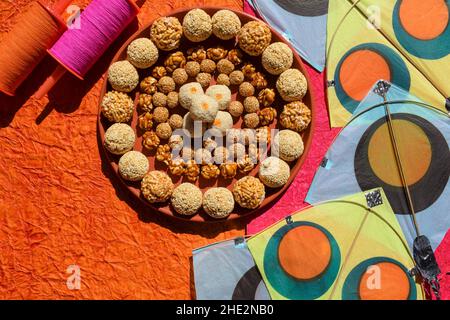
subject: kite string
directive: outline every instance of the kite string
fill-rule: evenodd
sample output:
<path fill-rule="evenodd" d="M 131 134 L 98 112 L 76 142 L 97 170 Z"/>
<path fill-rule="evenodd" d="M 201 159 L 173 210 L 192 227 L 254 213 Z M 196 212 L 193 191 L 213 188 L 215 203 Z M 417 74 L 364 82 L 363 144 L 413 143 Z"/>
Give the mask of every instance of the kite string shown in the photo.
<path fill-rule="evenodd" d="M 335 284 L 330 294 L 329 299 L 330 300 L 332 299 L 335 293 L 337 288 L 337 284 L 340 278 L 353 251 L 356 243 L 356 241 L 359 237 L 366 222 L 369 216 L 370 208 L 367 208 L 363 219 L 356 233 L 355 237 L 354 237 L 347 253 L 343 261 L 342 265 L 336 278 Z"/>
<path fill-rule="evenodd" d="M 330 57 L 330 51 L 333 44 L 336 36 L 340 28 L 344 22 L 344 21 L 350 13 L 357 5 L 361 0 L 357 0 L 349 9 L 345 14 L 342 19 L 337 26 L 334 32 L 331 37 L 330 42 L 326 51 L 325 64 L 326 65 L 328 65 L 329 55 Z"/>

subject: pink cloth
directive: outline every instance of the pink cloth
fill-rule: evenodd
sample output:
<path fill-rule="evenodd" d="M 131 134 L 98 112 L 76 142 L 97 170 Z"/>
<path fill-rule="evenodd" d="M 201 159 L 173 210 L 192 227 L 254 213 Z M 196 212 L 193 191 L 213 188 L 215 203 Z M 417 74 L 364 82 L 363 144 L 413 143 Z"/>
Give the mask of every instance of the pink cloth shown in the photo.
<path fill-rule="evenodd" d="M 321 162 L 323 157 L 340 130 L 339 128 L 330 128 L 325 95 L 325 72 L 319 73 L 306 63 L 304 63 L 310 78 L 310 88 L 315 96 L 316 107 L 314 111 L 315 131 L 314 129 L 312 144 L 307 158 L 297 176 L 288 189 L 278 201 L 269 209 L 266 212 L 252 220 L 247 226 L 247 234 L 251 235 L 259 232 L 289 215 L 308 205 L 304 201 L 305 198 L 316 171 Z M 450 272 L 450 230 L 436 251 L 436 257 L 442 272 L 440 279 L 441 291 L 441 299 L 450 300 L 450 276 L 446 274 Z M 244 11 L 250 14 L 255 15 L 254 11 L 248 3 L 244 1 Z"/>

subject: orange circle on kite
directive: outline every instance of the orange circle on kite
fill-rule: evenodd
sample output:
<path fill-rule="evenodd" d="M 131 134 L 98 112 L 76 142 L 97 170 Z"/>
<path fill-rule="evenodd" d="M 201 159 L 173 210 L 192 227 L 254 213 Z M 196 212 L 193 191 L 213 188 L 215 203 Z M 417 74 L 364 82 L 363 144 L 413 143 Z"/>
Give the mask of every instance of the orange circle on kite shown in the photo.
<path fill-rule="evenodd" d="M 381 262 L 367 268 L 366 272 L 362 276 L 359 285 L 359 295 L 362 300 L 404 300 L 408 299 L 410 291 L 410 283 L 407 274 L 396 264 L 389 262 Z"/>
<path fill-rule="evenodd" d="M 320 230 L 311 226 L 299 226 L 286 233 L 281 240 L 278 249 L 278 254 L 279 262 L 284 271 L 294 278 L 301 280 L 310 280 L 320 275 L 327 267 L 331 259 L 331 245 L 326 235 Z"/>
<path fill-rule="evenodd" d="M 355 51 L 348 56 L 343 62 L 340 69 L 339 80 L 343 89 L 348 96 L 357 101 L 361 101 L 366 96 L 368 92 L 378 80 L 382 79 L 390 81 L 391 75 L 389 64 L 382 55 L 370 50 L 364 49 Z"/>
<path fill-rule="evenodd" d="M 426 173 L 431 163 L 432 157 L 432 151 L 430 142 L 425 132 L 417 125 L 409 121 L 400 119 L 393 119 L 392 125 L 396 140 L 406 182 L 409 186 L 419 181 Z M 381 180 L 390 185 L 398 187 L 402 187 L 403 185 L 397 164 L 396 158 L 390 136 L 388 124 L 384 123 L 376 130 L 369 141 L 368 152 L 368 157 L 370 165 L 376 176 Z"/>
<path fill-rule="evenodd" d="M 402 0 L 399 10 L 399 17 L 402 25 L 406 32 L 412 36 L 420 40 L 431 40 L 441 35 L 445 30 L 449 22 L 449 14 L 447 5 L 445 0 Z"/>

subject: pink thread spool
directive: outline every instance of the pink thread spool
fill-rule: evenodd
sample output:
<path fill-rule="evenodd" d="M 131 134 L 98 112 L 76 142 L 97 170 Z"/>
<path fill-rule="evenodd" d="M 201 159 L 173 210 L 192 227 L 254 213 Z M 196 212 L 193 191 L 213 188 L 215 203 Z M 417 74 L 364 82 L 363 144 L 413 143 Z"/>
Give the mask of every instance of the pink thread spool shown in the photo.
<path fill-rule="evenodd" d="M 58 81 L 65 74 L 66 70 L 70 72 L 82 81 L 85 75 L 109 47 L 132 21 L 136 16 L 139 11 L 139 7 L 131 0 L 93 0 L 91 4 L 84 10 L 80 17 L 81 29 L 68 29 L 48 52 L 52 57 L 58 61 L 60 65 L 55 71 L 44 83 L 39 89 L 35 95 L 39 99 L 43 97 Z"/>

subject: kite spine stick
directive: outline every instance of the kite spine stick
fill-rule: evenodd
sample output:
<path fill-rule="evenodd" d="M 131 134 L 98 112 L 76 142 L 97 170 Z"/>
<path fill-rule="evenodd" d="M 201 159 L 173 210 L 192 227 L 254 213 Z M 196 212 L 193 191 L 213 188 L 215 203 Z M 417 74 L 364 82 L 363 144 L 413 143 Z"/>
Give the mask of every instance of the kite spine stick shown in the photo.
<path fill-rule="evenodd" d="M 417 237 L 420 236 L 420 232 L 418 224 L 416 219 L 416 215 L 411 195 L 406 179 L 403 168 L 402 162 L 399 151 L 396 137 L 395 132 L 392 121 L 392 118 L 388 102 L 384 93 L 381 94 L 384 100 L 384 106 L 387 117 L 387 122 L 392 145 L 393 145 L 394 152 L 396 159 L 397 165 L 402 182 L 405 192 L 408 203 L 412 216 L 412 218 Z"/>

